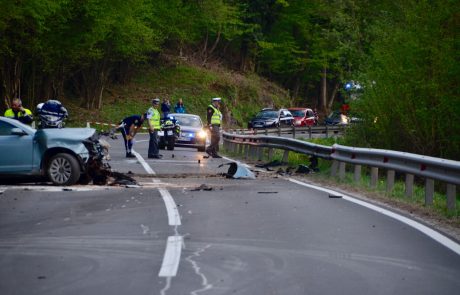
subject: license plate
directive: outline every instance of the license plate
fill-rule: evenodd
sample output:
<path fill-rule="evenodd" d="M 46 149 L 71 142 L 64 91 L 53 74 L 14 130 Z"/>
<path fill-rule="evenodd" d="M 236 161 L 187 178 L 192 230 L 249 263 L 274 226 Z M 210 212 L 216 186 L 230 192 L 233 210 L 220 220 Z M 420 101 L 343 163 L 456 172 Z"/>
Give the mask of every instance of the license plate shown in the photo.
<path fill-rule="evenodd" d="M 168 132 L 167 130 L 167 135 L 173 135 L 173 131 L 169 130 Z"/>
<path fill-rule="evenodd" d="M 191 138 L 187 137 L 179 137 L 178 140 L 181 141 L 191 141 Z"/>

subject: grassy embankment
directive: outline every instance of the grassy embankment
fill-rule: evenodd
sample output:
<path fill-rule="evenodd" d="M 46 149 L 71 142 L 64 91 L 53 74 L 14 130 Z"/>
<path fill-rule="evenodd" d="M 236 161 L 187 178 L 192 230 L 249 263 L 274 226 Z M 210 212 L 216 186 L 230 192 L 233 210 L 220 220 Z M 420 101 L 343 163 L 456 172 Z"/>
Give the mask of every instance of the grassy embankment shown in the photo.
<path fill-rule="evenodd" d="M 287 98 L 287 92 L 281 88 L 255 75 L 242 75 L 238 73 L 230 72 L 220 68 L 214 69 L 207 69 L 187 63 L 181 62 L 174 63 L 170 62 L 160 66 L 145 68 L 138 71 L 131 82 L 126 85 L 113 85 L 104 92 L 103 105 L 102 110 L 89 110 L 83 109 L 71 102 L 66 102 L 70 115 L 68 126 L 82 126 L 88 122 L 101 122 L 114 123 L 129 115 L 145 112 L 150 106 L 151 99 L 156 97 L 170 99 L 172 106 L 176 103 L 178 99 L 182 98 L 188 113 L 199 114 L 204 120 L 207 105 L 209 105 L 211 98 L 217 96 L 223 98 L 224 123 L 228 127 L 246 126 L 246 121 L 262 107 L 273 105 L 278 107 L 289 106 L 290 102 Z"/>

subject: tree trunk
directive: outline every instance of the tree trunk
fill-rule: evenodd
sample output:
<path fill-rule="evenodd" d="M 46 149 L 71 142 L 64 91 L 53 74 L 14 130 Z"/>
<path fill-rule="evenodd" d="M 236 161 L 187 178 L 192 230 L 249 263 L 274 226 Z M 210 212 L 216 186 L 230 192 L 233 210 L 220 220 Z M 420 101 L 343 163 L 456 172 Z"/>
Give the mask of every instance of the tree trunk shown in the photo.
<path fill-rule="evenodd" d="M 327 104 L 327 109 L 328 113 L 330 112 L 339 88 L 340 84 L 337 82 L 336 81 L 334 87 Z"/>
<path fill-rule="evenodd" d="M 324 66 L 322 75 L 321 90 L 321 97 L 320 104 L 321 102 L 320 109 L 325 113 L 323 114 L 327 114 L 329 113 L 327 109 L 327 68 L 328 67 Z"/>

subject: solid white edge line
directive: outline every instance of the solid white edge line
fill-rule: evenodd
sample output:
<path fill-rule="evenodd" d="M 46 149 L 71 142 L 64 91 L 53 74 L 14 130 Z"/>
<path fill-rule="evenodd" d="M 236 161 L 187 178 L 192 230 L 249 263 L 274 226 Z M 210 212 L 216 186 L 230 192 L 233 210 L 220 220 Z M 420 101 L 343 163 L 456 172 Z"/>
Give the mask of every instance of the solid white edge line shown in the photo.
<path fill-rule="evenodd" d="M 157 188 L 160 193 L 165 204 L 165 205 L 167 212 L 168 218 L 168 222 L 170 226 L 177 226 L 181 225 L 181 221 L 179 212 L 175 202 L 168 190 L 163 188 Z"/>
<path fill-rule="evenodd" d="M 169 236 L 167 242 L 161 268 L 158 275 L 160 277 L 174 277 L 177 273 L 181 255 L 181 251 L 183 246 L 183 236 Z"/>
<path fill-rule="evenodd" d="M 146 171 L 147 173 L 152 175 L 156 175 L 156 174 L 153 170 L 143 158 L 140 154 L 133 150 L 132 149 L 132 153 L 136 156 L 136 158 L 140 163 Z"/>
<path fill-rule="evenodd" d="M 287 179 L 294 183 L 317 190 L 325 192 L 329 194 L 336 195 L 342 195 L 342 199 L 370 209 L 406 224 L 415 229 L 421 232 L 454 252 L 458 255 L 460 255 L 460 244 L 459 244 L 438 232 L 418 222 L 393 212 L 388 210 L 366 202 L 344 194 L 336 191 L 324 188 L 309 184 L 290 178 Z"/>

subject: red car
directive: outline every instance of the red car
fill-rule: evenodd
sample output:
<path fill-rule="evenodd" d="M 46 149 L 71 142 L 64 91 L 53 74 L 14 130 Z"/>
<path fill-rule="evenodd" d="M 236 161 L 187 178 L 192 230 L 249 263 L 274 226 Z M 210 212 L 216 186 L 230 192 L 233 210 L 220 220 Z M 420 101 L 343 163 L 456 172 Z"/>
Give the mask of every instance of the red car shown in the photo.
<path fill-rule="evenodd" d="M 298 108 L 290 108 L 288 109 L 292 114 L 294 118 L 294 126 L 298 127 L 305 126 L 312 126 L 317 125 L 317 119 L 318 119 L 313 110 L 309 108 L 300 108 L 296 107 Z"/>

